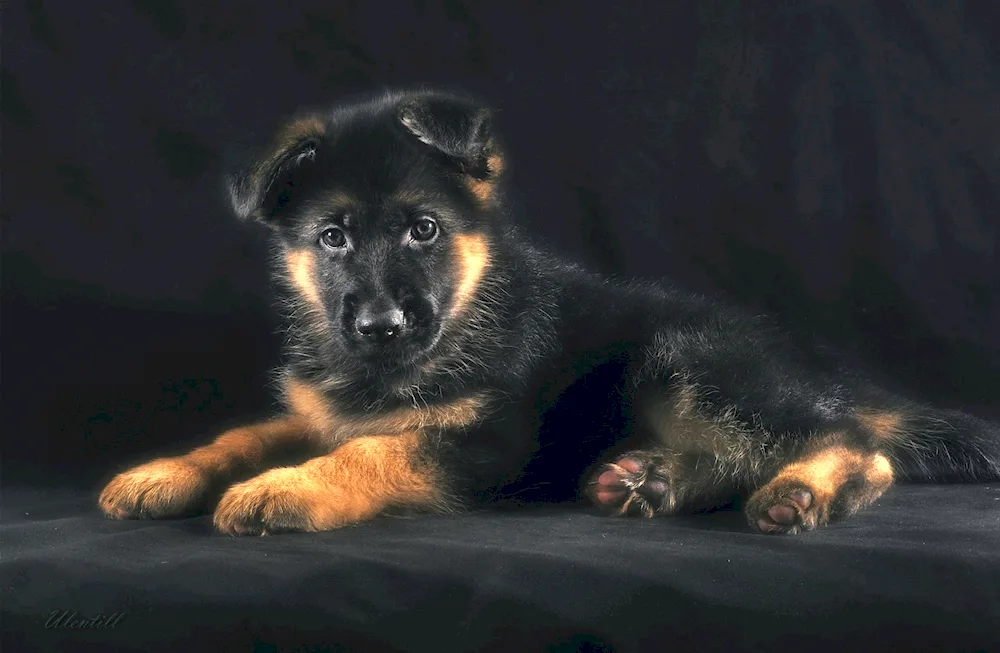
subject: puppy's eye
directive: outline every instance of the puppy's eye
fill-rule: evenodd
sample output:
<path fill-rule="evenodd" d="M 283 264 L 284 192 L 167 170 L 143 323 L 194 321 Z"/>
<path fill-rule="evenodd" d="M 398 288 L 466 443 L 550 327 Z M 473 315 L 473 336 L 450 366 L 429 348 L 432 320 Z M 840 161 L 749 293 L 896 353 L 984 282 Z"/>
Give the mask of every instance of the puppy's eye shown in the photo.
<path fill-rule="evenodd" d="M 410 234 L 415 241 L 424 242 L 432 240 L 438 234 L 438 228 L 435 221 L 426 217 L 421 217 L 416 220 L 411 227 Z"/>
<path fill-rule="evenodd" d="M 347 241 L 346 235 L 342 229 L 338 228 L 330 228 L 321 233 L 320 240 L 324 246 L 333 249 L 338 249 L 344 247 Z"/>

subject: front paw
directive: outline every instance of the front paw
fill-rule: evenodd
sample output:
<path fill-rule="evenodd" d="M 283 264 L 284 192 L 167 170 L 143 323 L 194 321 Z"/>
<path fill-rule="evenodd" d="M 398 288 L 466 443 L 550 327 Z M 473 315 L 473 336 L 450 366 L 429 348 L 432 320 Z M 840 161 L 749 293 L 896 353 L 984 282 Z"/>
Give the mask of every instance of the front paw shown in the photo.
<path fill-rule="evenodd" d="M 100 494 L 99 506 L 108 517 L 116 519 L 154 519 L 185 516 L 194 514 L 204 507 L 210 488 L 210 476 L 203 470 L 182 458 L 162 458 L 137 467 L 118 475 L 110 481 Z"/>
<path fill-rule="evenodd" d="M 303 467 L 290 467 L 271 470 L 245 482 L 232 486 L 222 497 L 215 511 L 214 522 L 217 529 L 229 535 L 264 535 L 283 532 L 302 531 L 312 532 L 328 530 L 358 519 L 345 509 L 344 493 Z"/>

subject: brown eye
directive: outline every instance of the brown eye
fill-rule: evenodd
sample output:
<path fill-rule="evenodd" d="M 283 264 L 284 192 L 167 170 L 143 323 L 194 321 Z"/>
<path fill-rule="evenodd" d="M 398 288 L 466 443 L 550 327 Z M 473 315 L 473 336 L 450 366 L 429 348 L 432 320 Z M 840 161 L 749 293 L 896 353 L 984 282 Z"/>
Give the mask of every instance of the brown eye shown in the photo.
<path fill-rule="evenodd" d="M 339 228 L 331 228 L 324 231 L 321 235 L 320 239 L 323 245 L 332 249 L 338 249 L 344 247 L 347 241 L 344 231 Z"/>
<path fill-rule="evenodd" d="M 425 217 L 421 217 L 414 222 L 410 231 L 411 237 L 416 241 L 424 242 L 432 240 L 437 235 L 438 229 L 437 224 L 432 219 Z"/>

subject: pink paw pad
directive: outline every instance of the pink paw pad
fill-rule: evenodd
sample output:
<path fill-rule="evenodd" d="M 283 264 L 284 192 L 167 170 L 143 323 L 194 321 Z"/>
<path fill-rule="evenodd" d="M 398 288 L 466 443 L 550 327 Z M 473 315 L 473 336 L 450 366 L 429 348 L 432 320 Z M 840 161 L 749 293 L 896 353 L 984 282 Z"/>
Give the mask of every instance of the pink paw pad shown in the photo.
<path fill-rule="evenodd" d="M 796 505 L 800 510 L 786 503 L 776 504 L 767 510 L 767 518 L 758 519 L 757 524 L 761 531 L 771 533 L 782 532 L 795 525 L 799 518 L 799 513 L 808 510 L 812 503 L 812 494 L 805 490 L 797 490 L 788 494 L 786 498 Z"/>
<path fill-rule="evenodd" d="M 615 505 L 623 503 L 627 497 L 629 491 L 621 475 L 617 470 L 609 469 L 601 474 L 597 479 L 594 494 L 598 502 L 605 505 Z M 639 462 L 626 458 L 618 460 L 616 465 L 627 472 L 634 474 L 640 473 L 643 469 Z"/>

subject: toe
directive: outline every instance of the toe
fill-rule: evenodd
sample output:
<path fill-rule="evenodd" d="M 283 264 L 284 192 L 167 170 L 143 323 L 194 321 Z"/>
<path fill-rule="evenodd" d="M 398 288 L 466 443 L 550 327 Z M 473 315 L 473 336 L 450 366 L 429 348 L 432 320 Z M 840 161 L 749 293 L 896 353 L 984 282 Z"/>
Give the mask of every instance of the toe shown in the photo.
<path fill-rule="evenodd" d="M 649 478 L 638 488 L 638 492 L 646 499 L 658 505 L 666 494 L 668 490 L 668 485 L 666 481 L 658 478 Z"/>
<path fill-rule="evenodd" d="M 608 505 L 613 505 L 622 503 L 626 497 L 626 492 L 623 490 L 600 490 L 595 493 L 597 499 L 601 504 Z"/>
<path fill-rule="evenodd" d="M 773 533 L 780 532 L 784 529 L 781 525 L 777 524 L 766 519 L 758 519 L 757 524 L 759 529 L 763 532 L 768 533 Z"/>
<path fill-rule="evenodd" d="M 599 476 L 597 481 L 598 485 L 609 487 L 624 487 L 620 477 L 617 472 L 610 470 L 604 472 Z"/>
<path fill-rule="evenodd" d="M 803 511 L 808 509 L 812 503 L 812 496 L 810 492 L 806 490 L 797 490 L 789 494 L 789 499 L 798 505 Z"/>
<path fill-rule="evenodd" d="M 619 460 L 617 464 L 624 469 L 631 473 L 637 473 L 641 472 L 643 468 L 642 464 L 637 461 L 628 458 L 624 458 Z"/>
<path fill-rule="evenodd" d="M 776 523 L 779 524 L 789 525 L 795 522 L 797 515 L 795 509 L 790 506 L 784 505 L 777 505 L 770 508 L 767 513 L 771 520 Z"/>

